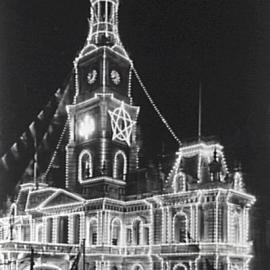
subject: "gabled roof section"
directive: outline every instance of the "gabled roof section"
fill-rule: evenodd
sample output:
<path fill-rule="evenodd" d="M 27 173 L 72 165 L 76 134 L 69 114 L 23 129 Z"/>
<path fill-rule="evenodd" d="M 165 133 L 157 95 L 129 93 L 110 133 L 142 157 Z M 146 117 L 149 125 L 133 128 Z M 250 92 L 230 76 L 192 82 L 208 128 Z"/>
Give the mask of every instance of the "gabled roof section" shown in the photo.
<path fill-rule="evenodd" d="M 45 188 L 45 189 L 29 191 L 27 200 L 25 210 L 33 210 L 39 208 L 41 204 L 42 204 L 49 198 L 58 190 L 54 188 Z"/>
<path fill-rule="evenodd" d="M 63 189 L 58 189 L 58 190 L 44 201 L 42 202 L 44 203 L 40 204 L 39 208 L 48 208 L 55 207 L 60 205 L 65 206 L 63 205 L 68 205 L 76 203 L 80 203 L 84 201 L 84 199 L 80 196 L 69 192 Z"/>

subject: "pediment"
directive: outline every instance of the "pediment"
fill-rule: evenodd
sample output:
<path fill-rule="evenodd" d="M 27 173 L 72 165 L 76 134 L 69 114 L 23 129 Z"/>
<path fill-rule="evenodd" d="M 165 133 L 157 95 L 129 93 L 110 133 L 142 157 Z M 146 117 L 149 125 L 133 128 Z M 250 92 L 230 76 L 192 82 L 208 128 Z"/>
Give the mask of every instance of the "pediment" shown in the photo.
<path fill-rule="evenodd" d="M 79 197 L 79 196 L 63 190 L 59 190 L 49 198 L 42 204 L 41 208 L 55 207 L 60 205 L 64 206 L 65 205 L 82 202 L 83 200 L 83 198 Z"/>

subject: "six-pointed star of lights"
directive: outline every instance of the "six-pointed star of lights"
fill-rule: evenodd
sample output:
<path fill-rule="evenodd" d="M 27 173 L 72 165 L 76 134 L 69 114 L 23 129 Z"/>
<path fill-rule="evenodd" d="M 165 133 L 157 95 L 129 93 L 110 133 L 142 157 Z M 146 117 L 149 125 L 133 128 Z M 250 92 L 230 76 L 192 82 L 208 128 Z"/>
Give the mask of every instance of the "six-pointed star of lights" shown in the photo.
<path fill-rule="evenodd" d="M 133 126 L 136 124 L 136 121 L 133 121 L 128 113 L 124 108 L 124 103 L 122 103 L 121 106 L 109 112 L 111 119 L 111 124 L 113 132 L 113 140 L 117 139 L 121 141 L 125 141 L 129 146 L 130 144 L 130 138 L 132 131 Z"/>

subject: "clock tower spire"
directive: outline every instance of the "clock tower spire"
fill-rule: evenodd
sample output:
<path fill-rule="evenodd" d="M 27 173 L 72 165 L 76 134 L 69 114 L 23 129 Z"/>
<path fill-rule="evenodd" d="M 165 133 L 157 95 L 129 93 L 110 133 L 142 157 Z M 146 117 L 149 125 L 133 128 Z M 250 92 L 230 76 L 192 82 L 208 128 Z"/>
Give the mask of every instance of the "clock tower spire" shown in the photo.
<path fill-rule="evenodd" d="M 90 28 L 86 44 L 74 62 L 74 76 L 75 96 L 74 103 L 68 107 L 70 137 L 67 147 L 67 172 L 66 187 L 81 193 L 87 198 L 93 198 L 109 196 L 116 199 L 124 198 L 125 192 L 125 187 L 129 177 L 129 173 L 137 168 L 138 162 L 138 145 L 136 139 L 136 124 L 139 111 L 139 107 L 133 106 L 131 102 L 130 90 L 131 84 L 131 71 L 132 63 L 119 39 L 117 16 L 119 0 L 90 0 L 91 8 Z"/>

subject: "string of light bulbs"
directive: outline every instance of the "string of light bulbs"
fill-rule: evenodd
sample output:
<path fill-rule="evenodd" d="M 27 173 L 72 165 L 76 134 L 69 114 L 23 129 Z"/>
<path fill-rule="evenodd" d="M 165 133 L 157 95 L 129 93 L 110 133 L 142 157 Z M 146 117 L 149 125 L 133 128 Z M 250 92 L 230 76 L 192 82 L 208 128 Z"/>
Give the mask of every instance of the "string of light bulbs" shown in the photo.
<path fill-rule="evenodd" d="M 140 85 L 149 101 L 158 115 L 162 122 L 168 130 L 169 132 L 172 136 L 177 142 L 180 145 L 182 145 L 182 143 L 181 141 L 171 127 L 167 121 L 161 113 L 160 111 L 153 100 L 145 86 L 140 77 L 136 69 L 132 63 L 132 69 Z"/>
<path fill-rule="evenodd" d="M 43 176 L 43 179 L 46 179 L 47 176 L 50 171 L 51 168 L 55 160 L 57 154 L 62 142 L 66 131 L 68 127 L 68 118 L 66 121 L 63 129 L 57 144 L 54 152 L 51 159 L 49 164 Z"/>

